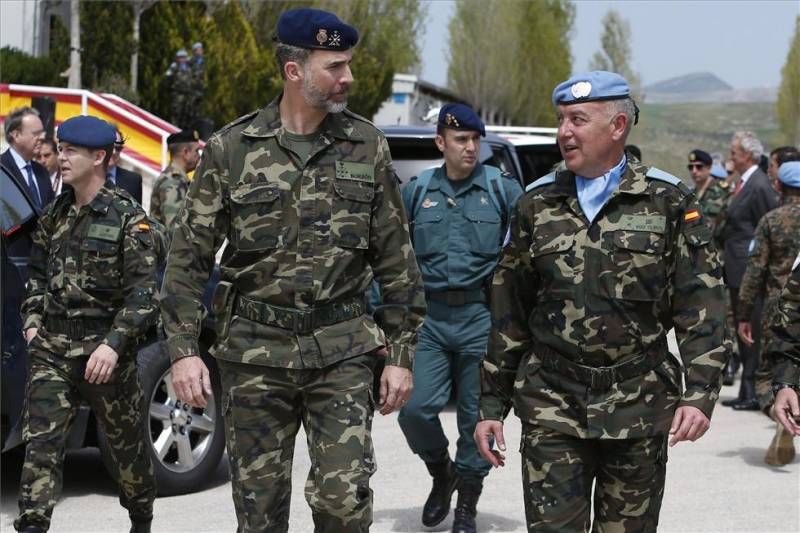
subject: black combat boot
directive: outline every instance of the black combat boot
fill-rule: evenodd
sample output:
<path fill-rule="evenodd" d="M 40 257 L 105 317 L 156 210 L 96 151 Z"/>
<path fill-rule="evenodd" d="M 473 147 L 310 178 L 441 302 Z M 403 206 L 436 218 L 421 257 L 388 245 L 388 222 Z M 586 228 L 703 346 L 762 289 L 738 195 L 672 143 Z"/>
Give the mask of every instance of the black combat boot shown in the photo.
<path fill-rule="evenodd" d="M 475 519 L 477 514 L 476 506 L 482 491 L 482 481 L 470 480 L 462 480 L 458 490 L 458 497 L 456 507 L 454 513 L 454 519 L 452 529 L 452 533 L 476 533 L 476 523 Z"/>
<path fill-rule="evenodd" d="M 446 518 L 449 513 L 452 495 L 458 485 L 458 477 L 455 471 L 455 465 L 449 457 L 444 461 L 433 463 L 425 463 L 430 474 L 433 478 L 433 486 L 424 506 L 422 516 L 422 524 L 428 527 L 436 526 Z"/>
<path fill-rule="evenodd" d="M 130 533 L 151 533 L 151 521 L 132 521 L 131 526 Z"/>

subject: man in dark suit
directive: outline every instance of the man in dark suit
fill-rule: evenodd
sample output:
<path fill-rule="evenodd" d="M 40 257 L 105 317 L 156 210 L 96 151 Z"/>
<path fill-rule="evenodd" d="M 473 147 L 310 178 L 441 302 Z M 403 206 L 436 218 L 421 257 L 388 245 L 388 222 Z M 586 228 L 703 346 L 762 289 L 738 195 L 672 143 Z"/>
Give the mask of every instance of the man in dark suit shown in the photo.
<path fill-rule="evenodd" d="M 122 168 L 118 166 L 121 154 L 124 148 L 125 140 L 118 128 L 116 128 L 116 140 L 114 146 L 114 151 L 110 160 L 107 175 L 107 179 L 111 179 L 117 186 L 125 190 L 140 204 L 142 203 L 142 176 L 135 172 Z"/>
<path fill-rule="evenodd" d="M 738 132 L 733 135 L 730 147 L 730 153 L 734 168 L 740 177 L 736 184 L 726 212 L 722 237 L 724 241 L 724 269 L 725 281 L 729 289 L 732 308 L 736 317 L 739 304 L 739 288 L 745 271 L 751 243 L 757 225 L 762 216 L 779 205 L 779 198 L 771 186 L 768 177 L 758 166 L 764 150 L 761 143 L 752 132 Z M 756 301 L 750 323 L 754 325 L 753 330 L 754 343 L 748 346 L 737 338 L 742 365 L 742 379 L 738 398 L 721 402 L 738 410 L 759 410 L 759 405 L 755 395 L 755 372 L 758 366 L 760 347 L 760 323 L 761 303 Z"/>

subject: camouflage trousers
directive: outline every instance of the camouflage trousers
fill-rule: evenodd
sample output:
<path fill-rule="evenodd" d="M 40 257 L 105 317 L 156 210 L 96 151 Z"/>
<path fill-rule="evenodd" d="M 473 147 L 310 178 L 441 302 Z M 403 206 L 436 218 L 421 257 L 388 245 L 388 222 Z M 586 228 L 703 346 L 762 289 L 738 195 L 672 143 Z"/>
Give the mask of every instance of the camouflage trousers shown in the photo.
<path fill-rule="evenodd" d="M 535 425 L 523 424 L 521 448 L 524 498 L 528 531 L 562 533 L 589 531 L 619 533 L 643 533 L 656 532 L 664 487 L 667 456 L 667 435 L 633 439 L 581 439 Z M 591 505 L 593 497 L 594 523 L 591 523 Z M 597 482 L 592 496 L 592 482 Z"/>
<path fill-rule="evenodd" d="M 21 474 L 19 504 L 20 515 L 14 523 L 17 530 L 29 524 L 47 530 L 62 487 L 62 478 L 65 443 L 73 420 L 82 401 L 89 404 L 109 444 L 114 463 L 118 467 L 119 499 L 133 521 L 142 522 L 151 520 L 156 489 L 151 459 L 144 441 L 141 413 L 145 412 L 135 362 L 131 357 L 121 356 L 111 382 L 103 384 L 91 384 L 83 378 L 88 357 L 64 357 L 70 343 L 65 337 L 55 336 L 45 339 L 37 335 L 28 347 L 30 363 L 24 418 L 23 435 L 26 442 L 25 458 Z"/>
<path fill-rule="evenodd" d="M 266 367 L 218 360 L 223 389 L 227 446 L 230 463 L 233 496 L 239 533 L 287 532 L 291 495 L 291 476 L 295 438 L 301 423 L 306 433 L 311 464 L 305 487 L 306 500 L 311 508 L 316 532 L 338 533 L 367 532 L 372 521 L 372 491 L 369 487 L 369 480 L 376 468 L 371 437 L 374 403 L 372 393 L 374 356 L 367 354 L 342 361 L 322 369 L 287 369 Z"/>

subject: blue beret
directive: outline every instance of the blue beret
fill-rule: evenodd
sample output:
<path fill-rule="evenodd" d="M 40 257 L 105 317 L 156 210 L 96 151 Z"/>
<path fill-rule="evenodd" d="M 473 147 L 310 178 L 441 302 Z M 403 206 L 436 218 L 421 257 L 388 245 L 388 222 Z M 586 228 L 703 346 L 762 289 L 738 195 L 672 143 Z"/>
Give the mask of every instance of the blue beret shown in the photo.
<path fill-rule="evenodd" d="M 778 172 L 779 181 L 786 185 L 791 187 L 800 188 L 800 161 L 789 161 L 780 165 Z"/>
<path fill-rule="evenodd" d="M 566 105 L 591 101 L 619 99 L 630 96 L 630 88 L 626 80 L 618 74 L 605 71 L 593 71 L 586 73 L 576 74 L 569 79 L 557 85 L 552 94 L 553 105 Z"/>
<path fill-rule="evenodd" d="M 188 56 L 188 54 L 185 49 L 181 49 L 177 51 L 175 55 L 177 57 L 182 57 L 187 58 Z"/>
<path fill-rule="evenodd" d="M 57 135 L 59 142 L 65 142 L 79 146 L 91 148 L 105 148 L 114 144 L 116 139 L 116 132 L 114 127 L 105 121 L 93 116 L 86 115 L 73 117 L 63 122 L 59 127 L 57 131 Z"/>
<path fill-rule="evenodd" d="M 713 164 L 710 171 L 710 175 L 715 178 L 723 179 L 727 178 L 728 174 L 725 168 L 718 164 Z"/>
<path fill-rule="evenodd" d="M 713 161 L 711 156 L 706 152 L 702 150 L 696 149 L 689 153 L 688 157 L 689 163 L 699 162 L 705 165 L 712 165 Z"/>
<path fill-rule="evenodd" d="M 276 38 L 278 42 L 303 48 L 342 51 L 347 50 L 355 46 L 359 38 L 357 30 L 353 27 L 344 23 L 333 13 L 311 8 L 299 8 L 285 11 L 278 20 Z"/>
<path fill-rule="evenodd" d="M 443 127 L 458 130 L 467 130 L 479 132 L 481 136 L 485 136 L 485 127 L 483 122 L 477 114 L 468 105 L 457 103 L 450 103 L 441 107 L 438 118 L 438 124 Z"/>

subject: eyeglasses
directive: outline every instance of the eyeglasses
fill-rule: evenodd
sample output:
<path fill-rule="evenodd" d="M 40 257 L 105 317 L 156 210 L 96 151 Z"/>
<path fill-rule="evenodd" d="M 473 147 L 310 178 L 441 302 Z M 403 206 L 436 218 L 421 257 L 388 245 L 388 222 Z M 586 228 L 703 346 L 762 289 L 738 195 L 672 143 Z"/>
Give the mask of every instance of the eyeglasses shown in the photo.
<path fill-rule="evenodd" d="M 697 169 L 701 169 L 707 166 L 707 165 L 706 165 L 698 163 L 694 164 L 688 164 L 687 167 L 688 170 Z"/>

